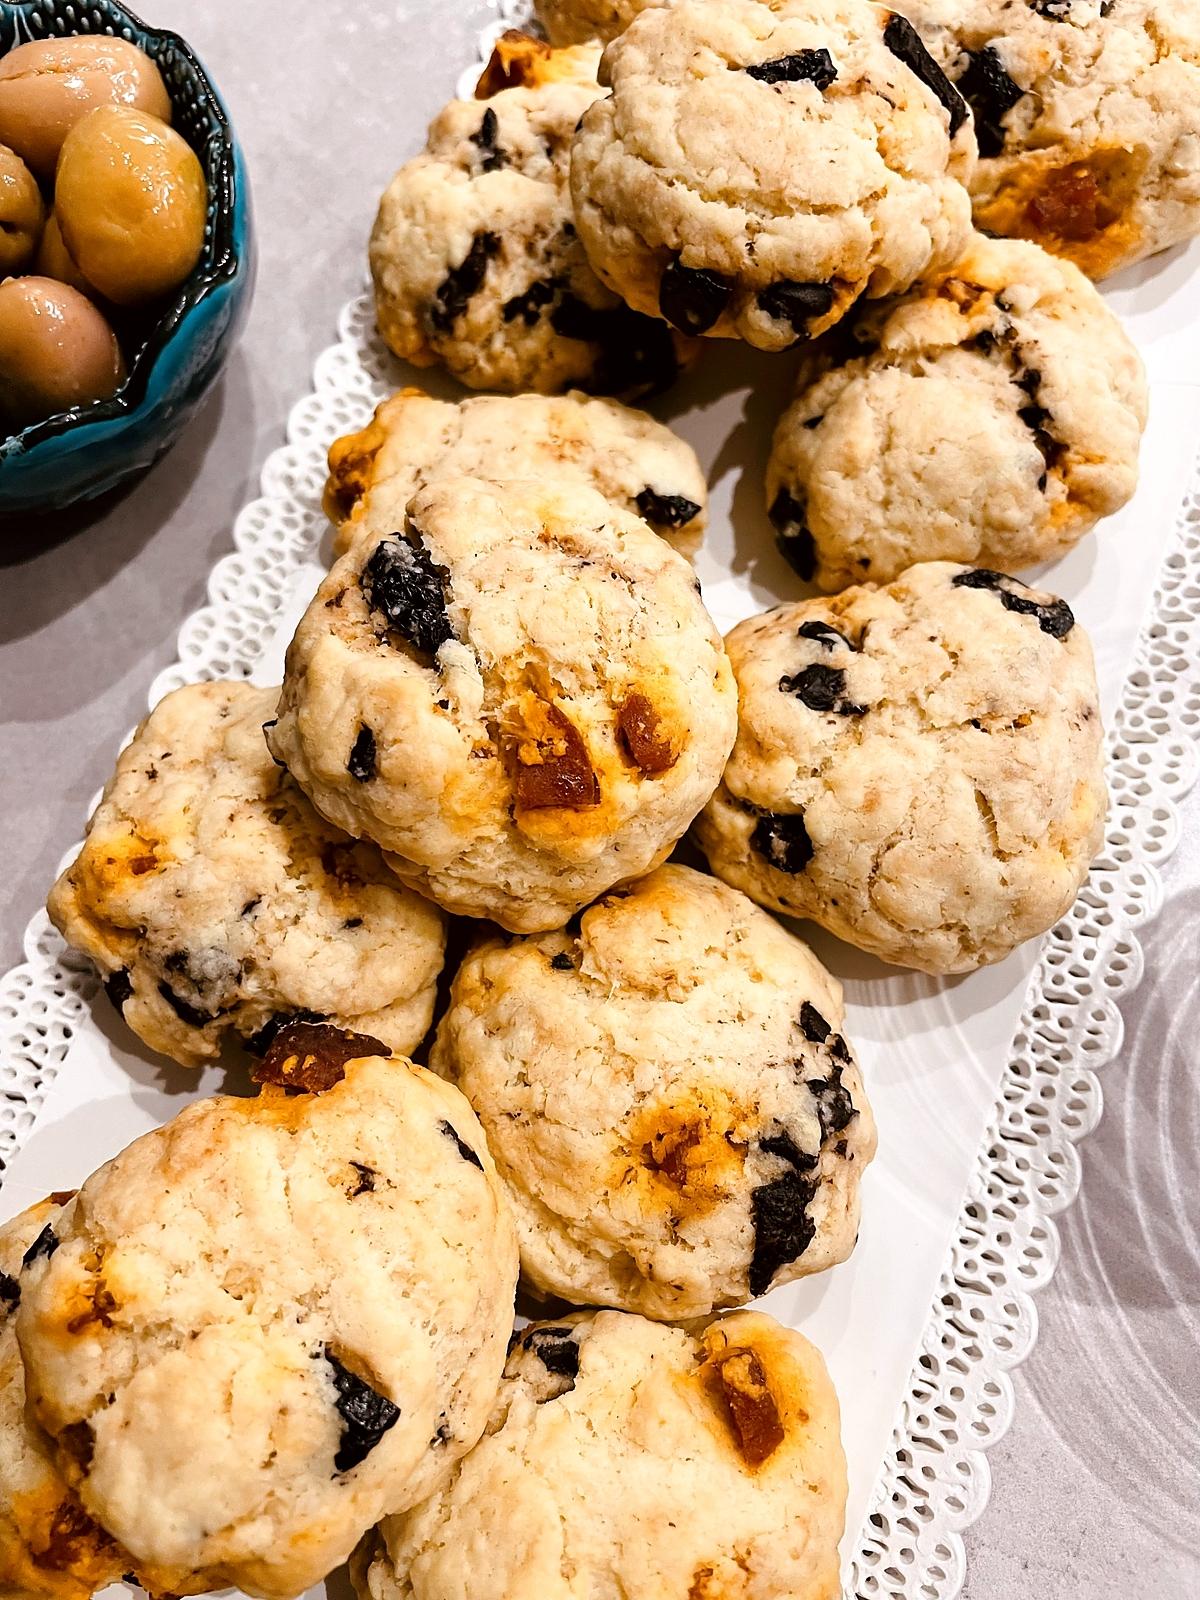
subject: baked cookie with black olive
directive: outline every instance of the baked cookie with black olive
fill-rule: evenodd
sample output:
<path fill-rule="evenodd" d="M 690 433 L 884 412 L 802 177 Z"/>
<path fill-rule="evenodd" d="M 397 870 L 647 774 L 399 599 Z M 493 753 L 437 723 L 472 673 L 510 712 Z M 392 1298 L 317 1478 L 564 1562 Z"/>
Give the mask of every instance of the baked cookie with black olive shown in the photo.
<path fill-rule="evenodd" d="M 100 970 L 109 997 L 141 1040 L 185 1066 L 217 1057 L 227 1035 L 240 1036 L 258 1051 L 282 1020 L 302 1016 L 368 1031 L 401 1053 L 416 1048 L 430 1025 L 444 952 L 445 922 L 434 906 L 399 883 L 372 844 L 355 841 L 324 821 L 267 751 L 262 726 L 273 717 L 280 692 L 237 681 L 188 685 L 163 698 L 123 751 L 75 860 L 49 894 L 48 913 L 69 943 L 92 959 Z"/>
<path fill-rule="evenodd" d="M 952 272 L 886 306 L 873 306 L 805 353 L 796 398 L 776 429 L 767 477 L 768 504 L 785 554 L 802 577 L 831 592 L 865 579 L 886 583 L 917 560 L 948 559 L 1013 572 L 1063 554 L 1102 518 L 1120 509 L 1133 494 L 1148 401 L 1144 370 L 1136 349 L 1095 288 L 1074 265 L 1023 241 L 977 238 Z"/>
<path fill-rule="evenodd" d="M 418 488 L 440 476 L 468 476 L 499 480 L 571 477 L 591 485 L 613 503 L 641 517 L 675 548 L 690 557 L 699 546 L 706 519 L 707 488 L 695 453 L 686 442 L 648 414 L 612 400 L 571 392 L 565 395 L 474 396 L 455 404 L 407 387 L 380 405 L 367 427 L 333 442 L 324 505 L 336 527 L 335 552 L 341 554 L 360 538 L 370 539 L 402 528 L 407 503 Z"/>
<path fill-rule="evenodd" d="M 586 108 L 602 92 L 595 78 L 599 46 L 552 52 L 538 40 L 504 39 L 481 87 L 488 98 L 451 101 L 431 124 L 425 150 L 400 169 L 383 196 L 369 247 L 380 333 L 394 353 L 420 367 L 440 364 L 471 388 L 556 393 L 574 387 L 601 393 L 636 396 L 670 385 L 690 347 L 658 320 L 638 316 L 595 277 L 576 232 L 567 183 L 571 133 Z"/>
<path fill-rule="evenodd" d="M 267 1600 L 289 1600 L 326 1576 L 378 1518 L 436 1493 L 483 1430 L 495 1397 L 513 1317 L 518 1258 L 512 1223 L 479 1125 L 459 1092 L 404 1059 L 381 1059 L 379 1041 L 306 1023 L 282 1029 L 258 1073 L 271 1087 L 256 1099 L 212 1098 L 195 1103 L 101 1168 L 42 1233 L 21 1275 L 16 1324 L 32 1416 L 56 1445 L 57 1465 L 85 1512 L 134 1555 L 141 1581 L 155 1593 L 189 1594 L 235 1586 Z"/>
<path fill-rule="evenodd" d="M 801 942 L 739 892 L 685 867 L 665 866 L 596 903 L 566 930 L 517 941 L 488 940 L 471 951 L 458 971 L 430 1064 L 465 1093 L 483 1124 L 516 1217 L 524 1278 L 539 1293 L 676 1321 L 701 1316 L 846 1260 L 858 1233 L 860 1177 L 875 1152 L 875 1128 L 855 1057 L 844 1033 L 841 988 Z"/>
<path fill-rule="evenodd" d="M 964 186 L 976 154 L 969 111 L 904 17 L 860 0 L 680 0 L 643 11 L 604 52 L 600 79 L 613 92 L 589 105 L 572 145 L 571 184 L 579 233 L 597 272 L 638 311 L 663 317 L 683 334 L 741 338 L 764 349 L 779 350 L 819 334 L 842 318 L 859 298 L 893 295 L 957 259 L 970 236 L 970 201 Z"/>
<path fill-rule="evenodd" d="M 1106 799 L 1098 695 L 1090 643 L 1065 602 L 994 571 L 936 562 L 914 566 L 886 587 L 857 586 L 834 597 L 783 606 L 738 625 L 726 639 L 740 691 L 739 737 L 721 785 L 696 827 L 699 840 L 717 874 L 767 907 L 812 920 L 883 960 L 933 973 L 965 972 L 1000 959 L 1049 928 L 1069 909 L 1102 842 Z"/>
<path fill-rule="evenodd" d="M 27 1412 L 24 1369 L 16 1337 L 16 1313 L 20 1303 L 22 1272 L 50 1247 L 56 1220 L 71 1194 L 58 1194 L 36 1204 L 0 1228 L 0 1592 L 9 1597 L 43 1597 L 47 1600 L 87 1600 L 92 1593 L 118 1581 L 135 1563 L 89 1515 L 58 1469 L 53 1444 Z"/>
<path fill-rule="evenodd" d="M 663 861 L 718 783 L 736 731 L 736 697 L 728 662 L 689 563 L 644 523 L 580 481 L 489 483 L 470 478 L 441 478 L 416 493 L 401 531 L 358 543 L 335 564 L 304 616 L 289 650 L 277 724 L 267 731 L 270 747 L 325 816 L 348 831 L 377 841 L 400 878 L 450 910 L 524 932 L 556 927 L 610 887 Z"/>
<path fill-rule="evenodd" d="M 835 1600 L 840 1593 L 838 1547 L 845 1516 L 846 1476 L 837 1399 L 820 1354 L 803 1336 L 761 1313 L 739 1312 L 687 1331 L 609 1310 L 529 1327 L 514 1344 L 487 1433 L 440 1492 L 402 1516 L 390 1517 L 361 1545 L 351 1569 L 359 1600 L 510 1600 L 518 1594 L 558 1600 L 620 1595 L 626 1600 L 722 1600 L 737 1595 L 763 1600 Z"/>
<path fill-rule="evenodd" d="M 1033 239 L 1097 279 L 1200 232 L 1200 8 L 1188 0 L 913 0 L 906 11 L 974 111 L 980 158 L 971 183 L 977 224 L 990 232 Z"/>

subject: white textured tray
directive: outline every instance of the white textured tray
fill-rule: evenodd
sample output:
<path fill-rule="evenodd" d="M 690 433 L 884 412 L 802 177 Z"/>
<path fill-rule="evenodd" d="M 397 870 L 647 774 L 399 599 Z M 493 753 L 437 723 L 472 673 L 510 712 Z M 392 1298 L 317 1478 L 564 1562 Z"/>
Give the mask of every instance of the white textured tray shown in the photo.
<path fill-rule="evenodd" d="M 1013 1408 L 1009 1373 L 1037 1336 L 1032 1294 L 1055 1270 L 1055 1215 L 1074 1200 L 1080 1179 L 1076 1143 L 1100 1117 L 1099 1071 L 1121 1046 L 1120 1000 L 1142 976 L 1138 932 L 1160 906 L 1157 867 L 1175 844 L 1175 801 L 1196 776 L 1197 712 L 1180 691 L 1200 654 L 1200 487 L 1191 485 L 1194 448 L 1200 433 L 1200 244 L 1118 281 L 1107 291 L 1141 344 L 1153 385 L 1139 496 L 1082 548 L 1046 572 L 1045 584 L 1066 595 L 1093 635 L 1109 734 L 1112 809 L 1105 850 L 1074 910 L 1045 942 L 988 971 L 946 983 L 886 968 L 821 935 L 812 942 L 847 986 L 848 1030 L 858 1045 L 880 1126 L 881 1154 L 867 1177 L 861 1245 L 849 1265 L 770 1296 L 770 1309 L 806 1330 L 825 1350 L 841 1395 L 852 1485 L 844 1556 L 848 1594 L 950 1600 L 964 1580 L 961 1534 L 986 1503 L 989 1480 L 982 1450 L 1005 1430 Z M 222 1088 L 219 1071 L 191 1075 L 138 1051 L 82 969 L 40 915 L 27 930 L 26 961 L 0 985 L 0 1213 L 10 1214 L 49 1189 L 71 1186 L 139 1133 L 177 1112 L 185 1097 Z M 210 604 L 192 616 L 180 634 L 180 659 L 151 686 L 150 702 L 182 682 L 229 675 L 277 682 L 289 629 L 320 574 L 318 548 L 328 532 L 319 505 L 328 440 L 365 420 L 374 404 L 407 376 L 377 342 L 366 297 L 345 308 L 338 342 L 317 360 L 314 391 L 292 411 L 287 444 L 266 462 L 261 497 L 238 517 L 234 553 L 217 564 L 209 583 Z M 789 391 L 790 362 L 722 346 L 662 409 L 698 450 L 712 488 L 712 529 L 698 565 L 709 605 L 722 627 L 798 590 L 797 582 L 777 557 L 762 508 L 762 466 L 771 426 Z M 395 153 L 400 161 L 419 137 L 414 128 Z"/>

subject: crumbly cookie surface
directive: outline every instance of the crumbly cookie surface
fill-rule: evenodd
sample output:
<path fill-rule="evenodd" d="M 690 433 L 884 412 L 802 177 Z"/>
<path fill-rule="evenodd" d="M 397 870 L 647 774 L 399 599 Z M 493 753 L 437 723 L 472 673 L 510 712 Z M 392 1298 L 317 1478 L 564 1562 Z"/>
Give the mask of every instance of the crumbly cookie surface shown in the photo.
<path fill-rule="evenodd" d="M 15 1316 L 21 1299 L 21 1275 L 28 1252 L 36 1259 L 47 1227 L 51 1227 L 71 1195 L 59 1195 L 33 1206 L 0 1228 L 0 1591 L 7 1596 L 41 1596 L 51 1600 L 85 1600 L 96 1590 L 116 1581 L 132 1566 L 132 1559 L 92 1520 L 56 1468 L 53 1444 L 27 1413 L 24 1371 L 16 1336 Z"/>
<path fill-rule="evenodd" d="M 165 697 L 122 753 L 79 855 L 60 877 L 49 898 L 49 914 L 68 941 L 98 965 L 111 1000 L 140 1039 L 186 1066 L 217 1057 L 227 1033 L 251 1040 L 297 1014 L 370 1033 L 401 1054 L 415 1049 L 429 1027 L 444 953 L 444 920 L 433 906 L 398 882 L 372 844 L 356 842 L 325 822 L 269 755 L 262 727 L 274 717 L 279 692 L 234 681 L 190 685 Z"/>
<path fill-rule="evenodd" d="M 575 387 L 602 393 L 636 395 L 660 389 L 672 382 L 689 348 L 662 323 L 635 314 L 595 277 L 575 230 L 567 184 L 570 141 L 576 122 L 601 91 L 595 77 L 599 46 L 551 52 L 536 40 L 512 41 L 484 75 L 501 85 L 485 99 L 450 102 L 431 124 L 425 150 L 399 170 L 383 197 L 369 247 L 380 332 L 394 353 L 418 366 L 442 365 L 471 388 L 554 393 Z"/>
<path fill-rule="evenodd" d="M 767 501 L 785 553 L 802 576 L 831 592 L 861 581 L 888 582 L 917 560 L 948 559 L 1012 572 L 1058 556 L 1129 500 L 1136 486 L 1139 445 L 1147 414 L 1147 387 L 1140 357 L 1117 319 L 1079 269 L 1025 241 L 977 238 L 953 271 L 895 303 L 873 308 L 806 354 L 795 400 L 777 426 L 767 478 Z"/>
<path fill-rule="evenodd" d="M 269 745 L 324 814 L 349 831 L 376 839 L 401 878 L 459 914 L 491 918 L 516 932 L 553 928 L 613 885 L 650 869 L 664 859 L 714 788 L 734 738 L 737 703 L 728 662 L 689 564 L 643 523 L 582 484 L 440 479 L 415 495 L 402 533 L 357 545 L 334 566 L 306 613 L 289 651 L 284 690 Z M 369 766 L 354 759 L 365 746 L 373 753 Z"/>
<path fill-rule="evenodd" d="M 1200 134 L 1195 110 L 1200 100 L 1200 9 L 1176 0 L 1049 0 L 1017 5 L 1008 0 L 915 0 L 906 10 L 974 110 L 981 158 L 972 183 L 976 221 L 989 232 L 1026 237 L 1075 261 L 1090 277 L 1099 278 L 1200 232 Z"/>
<path fill-rule="evenodd" d="M 517 1220 L 525 1279 L 543 1294 L 676 1320 L 704 1315 L 848 1258 L 858 1234 L 860 1176 L 875 1150 L 875 1128 L 855 1058 L 844 1036 L 841 988 L 802 943 L 741 894 L 687 867 L 666 866 L 589 908 L 576 929 L 515 942 L 489 940 L 470 953 L 458 972 L 430 1065 L 464 1091 L 482 1121 Z"/>
<path fill-rule="evenodd" d="M 756 1312 L 733 1313 L 693 1333 L 611 1310 L 529 1327 L 514 1346 L 487 1434 L 443 1491 L 405 1515 L 388 1518 L 359 1551 L 352 1569 L 360 1600 L 509 1600 L 518 1594 L 565 1600 L 584 1595 L 622 1595 L 628 1600 L 715 1600 L 737 1594 L 764 1600 L 832 1600 L 840 1593 L 837 1546 L 844 1524 L 846 1484 L 837 1399 L 818 1351 L 799 1334 Z"/>
<path fill-rule="evenodd" d="M 22 1276 L 17 1329 L 34 1416 L 58 1444 L 58 1464 L 88 1514 L 132 1551 L 152 1592 L 183 1594 L 228 1586 L 282 1600 L 321 1580 L 380 1516 L 434 1493 L 486 1425 L 511 1328 L 517 1261 L 512 1225 L 479 1124 L 457 1091 L 403 1059 L 339 1059 L 362 1043 L 301 1025 L 298 1036 L 319 1036 L 309 1068 L 333 1068 L 326 1091 L 295 1096 L 273 1088 L 255 1100 L 208 1098 L 142 1138 L 93 1176 L 63 1211 Z"/>
<path fill-rule="evenodd" d="M 695 453 L 685 441 L 644 412 L 610 400 L 572 392 L 565 395 L 476 396 L 456 404 L 438 400 L 416 389 L 404 389 L 379 406 L 367 427 L 333 443 L 324 505 L 336 527 L 335 552 L 341 554 L 360 538 L 368 539 L 403 528 L 406 505 L 418 488 L 439 476 L 468 476 L 499 480 L 569 477 L 590 484 L 616 505 L 641 517 L 676 549 L 691 556 L 700 544 L 706 517 L 707 487 Z"/>
<path fill-rule="evenodd" d="M 582 43 L 592 39 L 609 40 L 621 33 L 639 13 L 656 0 L 534 0 L 535 13 L 553 46 L 567 46 Z"/>
<path fill-rule="evenodd" d="M 613 92 L 590 105 L 572 144 L 571 183 L 579 231 L 597 272 L 637 310 L 662 317 L 684 333 L 743 339 L 776 351 L 818 334 L 839 320 L 860 296 L 893 295 L 956 259 L 970 232 L 970 200 L 962 184 L 973 166 L 974 144 L 968 109 L 902 17 L 860 0 L 681 0 L 645 11 L 604 52 L 600 78 Z"/>
<path fill-rule="evenodd" d="M 917 565 L 886 587 L 853 587 L 834 597 L 780 607 L 735 627 L 727 642 L 741 694 L 739 737 L 721 786 L 698 823 L 698 838 L 716 873 L 764 905 L 816 921 L 849 942 L 893 963 L 937 973 L 963 972 L 996 960 L 1051 927 L 1072 903 L 1102 840 L 1106 796 L 1097 690 L 1090 642 L 1064 602 L 995 572 L 936 562 Z"/>

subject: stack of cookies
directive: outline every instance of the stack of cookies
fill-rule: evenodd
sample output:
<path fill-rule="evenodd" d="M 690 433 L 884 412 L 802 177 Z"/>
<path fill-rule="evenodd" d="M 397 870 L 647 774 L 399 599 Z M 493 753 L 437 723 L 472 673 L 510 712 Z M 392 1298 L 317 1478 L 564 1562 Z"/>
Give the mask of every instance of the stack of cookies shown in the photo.
<path fill-rule="evenodd" d="M 381 333 L 398 356 L 487 392 L 453 403 L 404 388 L 329 453 L 335 560 L 293 636 L 280 689 L 206 683 L 168 696 L 130 743 L 49 909 L 135 1034 L 183 1065 L 245 1053 L 259 1096 L 202 1101 L 0 1235 L 5 1400 L 0 1441 L 0 1582 L 27 1592 L 81 1598 L 119 1573 L 178 1595 L 224 1586 L 288 1600 L 350 1555 L 361 1600 L 491 1600 L 621 1594 L 643 1600 L 835 1596 L 846 1489 L 836 1398 L 816 1350 L 747 1301 L 849 1258 L 876 1132 L 838 983 L 775 912 L 810 920 L 886 962 L 949 975 L 998 961 L 1054 924 L 1077 894 L 1103 836 L 1102 736 L 1091 647 L 1067 602 L 1012 575 L 1068 549 L 1132 495 L 1147 398 L 1139 358 L 1089 279 L 1200 230 L 1200 39 L 1163 0 L 918 7 L 912 20 L 862 0 L 541 0 L 542 39 L 505 35 L 472 100 L 450 103 L 385 194 L 370 247 Z M 671 384 L 709 337 L 799 355 L 797 394 L 775 434 L 764 503 L 795 572 L 818 589 L 718 635 L 691 564 L 706 527 L 706 483 L 689 446 L 629 401 Z M 517 1265 L 535 1320 L 513 1335 Z M 669 859 L 690 830 L 711 871 Z"/>

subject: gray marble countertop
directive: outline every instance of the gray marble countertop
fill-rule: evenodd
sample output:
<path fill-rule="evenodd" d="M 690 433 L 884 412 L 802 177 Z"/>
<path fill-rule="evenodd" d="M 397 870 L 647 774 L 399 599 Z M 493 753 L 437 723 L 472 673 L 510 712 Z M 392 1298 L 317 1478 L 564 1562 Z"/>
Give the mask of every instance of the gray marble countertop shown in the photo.
<path fill-rule="evenodd" d="M 358 0 L 341 7 L 267 0 L 143 0 L 150 21 L 184 32 L 213 70 L 227 98 L 253 173 L 261 255 L 258 288 L 248 328 L 215 395 L 173 455 L 100 517 L 6 532 L 0 545 L 0 807 L 8 866 L 0 883 L 0 970 L 20 959 L 22 929 L 43 899 L 62 849 L 78 837 L 87 802 L 109 772 L 115 743 L 143 713 L 149 680 L 174 657 L 178 626 L 202 602 L 207 572 L 229 545 L 233 515 L 255 492 L 260 462 L 281 441 L 283 418 L 308 385 L 313 357 L 332 339 L 336 315 L 361 278 L 364 241 L 379 193 L 419 129 L 444 99 L 490 13 L 481 0 Z M 1060 1221 L 1062 1265 L 1037 1302 L 1042 1332 L 1032 1358 L 1016 1373 L 1017 1417 L 1009 1435 L 988 1453 L 994 1486 L 989 1507 L 968 1535 L 967 1600 L 1154 1600 L 1200 1596 L 1200 1105 L 1194 1064 L 1200 1015 L 1200 790 L 1185 807 L 1185 842 L 1167 869 L 1168 904 L 1146 939 L 1147 980 L 1126 1007 L 1126 1048 L 1105 1074 L 1106 1117 L 1084 1147 L 1085 1182 L 1079 1203 Z"/>

